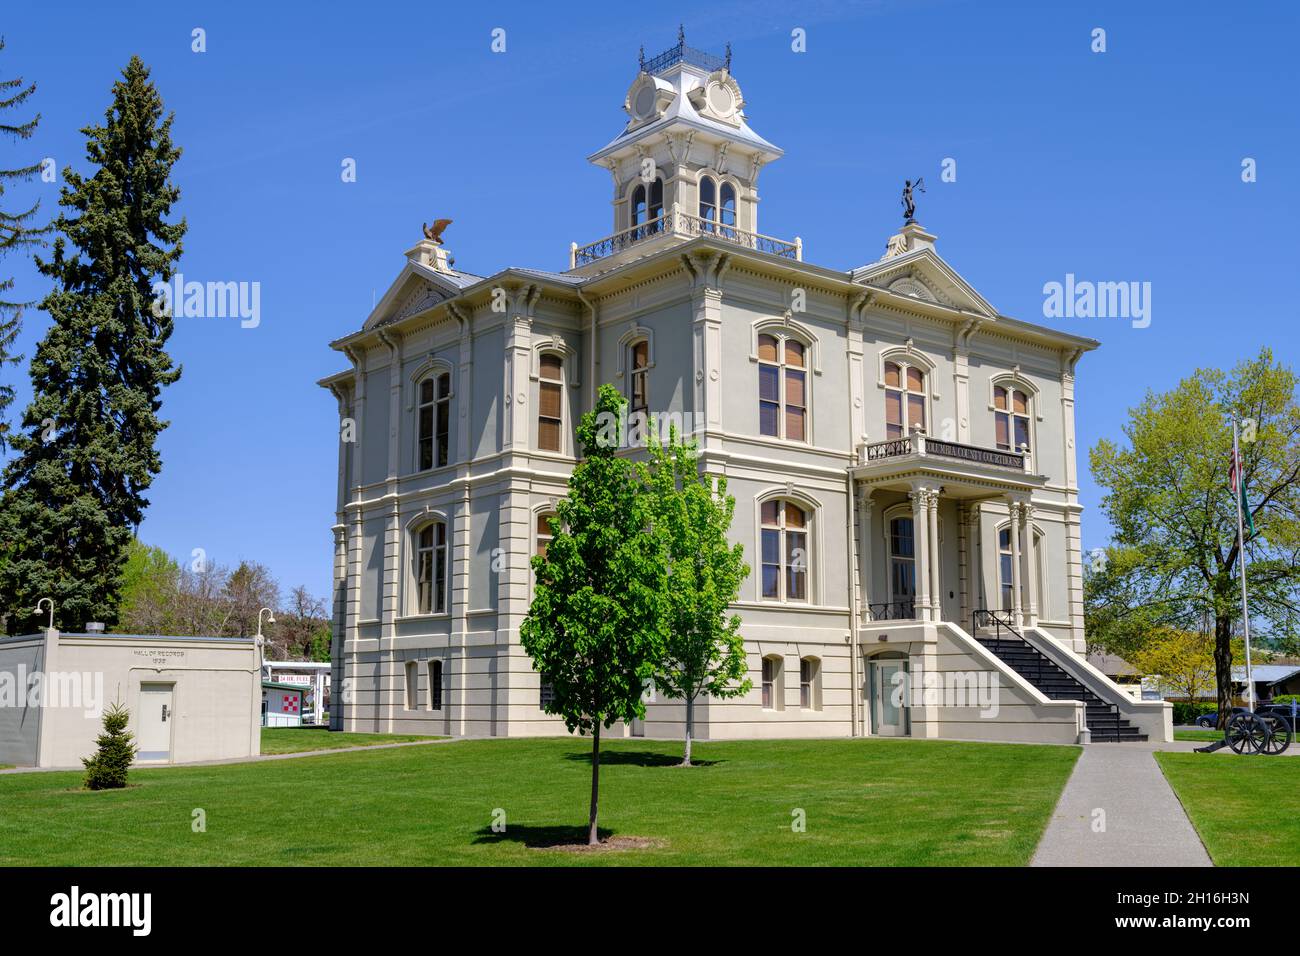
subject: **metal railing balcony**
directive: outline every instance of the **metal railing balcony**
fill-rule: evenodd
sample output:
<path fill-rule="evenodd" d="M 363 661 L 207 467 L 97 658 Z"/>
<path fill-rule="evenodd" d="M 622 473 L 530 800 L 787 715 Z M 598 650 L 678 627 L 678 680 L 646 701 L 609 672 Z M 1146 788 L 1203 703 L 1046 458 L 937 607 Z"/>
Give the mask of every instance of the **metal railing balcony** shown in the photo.
<path fill-rule="evenodd" d="M 974 446 L 928 437 L 922 431 L 914 431 L 906 437 L 859 445 L 859 465 L 905 456 L 934 457 L 1003 468 L 1023 473 L 1030 471 L 1031 463 L 1028 451 L 1012 451 Z"/>
<path fill-rule="evenodd" d="M 614 255 L 635 244 L 664 235 L 671 235 L 687 239 L 702 237 L 714 237 L 756 251 L 802 262 L 802 240 L 797 236 L 791 241 L 741 229 L 735 226 L 683 212 L 675 203 L 671 209 L 652 219 L 583 246 L 572 243 L 570 249 L 570 269 L 575 269 Z"/>

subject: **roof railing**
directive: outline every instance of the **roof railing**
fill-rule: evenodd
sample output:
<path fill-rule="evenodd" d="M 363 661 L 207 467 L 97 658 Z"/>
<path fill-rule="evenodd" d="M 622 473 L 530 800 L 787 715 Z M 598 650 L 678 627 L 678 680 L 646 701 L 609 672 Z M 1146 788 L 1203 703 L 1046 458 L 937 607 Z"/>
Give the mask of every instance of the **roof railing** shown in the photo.
<path fill-rule="evenodd" d="M 656 217 L 582 246 L 572 242 L 570 249 L 570 269 L 574 269 L 613 255 L 635 244 L 664 235 L 671 235 L 687 239 L 702 237 L 713 237 L 760 252 L 802 262 L 802 239 L 786 240 L 738 228 L 734 225 L 682 212 L 675 203 L 672 208 Z"/>

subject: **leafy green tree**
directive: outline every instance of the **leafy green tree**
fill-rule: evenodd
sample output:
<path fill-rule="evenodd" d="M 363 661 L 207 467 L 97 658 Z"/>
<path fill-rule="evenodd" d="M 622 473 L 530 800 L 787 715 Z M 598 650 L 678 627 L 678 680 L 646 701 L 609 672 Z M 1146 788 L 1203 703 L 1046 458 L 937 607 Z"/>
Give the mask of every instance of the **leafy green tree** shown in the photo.
<path fill-rule="evenodd" d="M 1235 498 L 1229 486 L 1233 420 L 1244 424 L 1241 448 L 1245 488 L 1254 533 L 1248 536 L 1248 585 L 1253 635 L 1264 636 L 1287 628 L 1296 608 L 1300 579 L 1300 409 L 1296 402 L 1297 376 L 1265 350 L 1229 371 L 1200 369 L 1166 394 L 1148 394 L 1125 426 L 1126 448 L 1104 439 L 1090 453 L 1095 480 L 1106 490 L 1102 505 L 1112 524 L 1115 544 L 1125 552 L 1128 597 L 1117 587 L 1115 619 L 1122 622 L 1126 614 L 1138 614 L 1146 626 L 1161 624 L 1183 628 L 1205 616 L 1213 621 L 1217 697 L 1221 717 L 1227 713 L 1231 698 L 1232 641 L 1240 623 L 1240 552 Z"/>
<path fill-rule="evenodd" d="M 36 225 L 39 200 L 24 210 L 10 212 L 0 209 L 0 261 L 11 253 L 41 244 L 50 227 Z M 13 348 L 20 329 L 23 309 L 31 303 L 10 301 L 9 295 L 15 284 L 13 277 L 0 278 L 0 376 L 4 374 L 6 367 L 19 364 L 22 357 L 14 353 Z M 20 77 L 0 80 L 0 114 L 21 107 L 37 89 L 35 83 L 28 84 Z M 22 141 L 30 139 L 35 132 L 41 116 L 37 114 L 31 118 L 11 123 L 0 121 L 0 133 L 11 140 Z M 6 411 L 14 400 L 15 389 L 0 377 L 0 452 L 6 450 L 9 425 Z M 4 193 L 6 184 L 28 180 L 40 170 L 40 162 L 9 169 L 0 168 L 0 198 Z M 0 52 L 5 48 L 5 40 L 0 36 Z"/>
<path fill-rule="evenodd" d="M 12 442 L 18 454 L 6 470 L 0 521 L 0 541 L 7 542 L 8 558 L 0 568 L 0 608 L 9 610 L 11 625 L 44 594 L 54 598 L 63 627 L 78 630 L 89 619 L 115 624 L 125 552 L 148 503 L 144 493 L 162 466 L 155 439 L 167 423 L 159 419 L 161 389 L 180 376 L 164 348 L 173 330 L 172 318 L 153 307 L 153 286 L 173 274 L 186 224 L 166 221 L 180 193 L 169 178 L 180 151 L 171 142 L 172 116 L 163 117 L 163 102 L 140 58 L 132 57 L 117 83 L 103 125 L 85 127 L 88 157 L 96 171 L 88 178 L 66 168 L 52 258 L 37 265 L 56 285 L 41 305 L 53 321 L 30 363 L 34 397 Z"/>
<path fill-rule="evenodd" d="M 723 699 L 743 695 L 751 689 L 739 616 L 727 612 L 737 598 L 740 586 L 750 570 L 743 558 L 743 545 L 730 545 L 727 535 L 734 515 L 735 498 L 727 494 L 726 477 L 719 478 L 716 493 L 709 476 L 700 474 L 696 445 L 681 441 L 673 428 L 667 445 L 661 444 L 651 428 L 649 463 L 642 469 L 653 496 L 654 530 L 669 559 L 664 604 L 666 640 L 663 657 L 655 669 L 655 687 L 666 697 L 685 701 L 686 715 L 683 766 L 691 766 L 695 703 L 700 694 Z"/>
<path fill-rule="evenodd" d="M 106 709 L 103 716 L 103 732 L 96 739 L 97 751 L 92 757 L 82 759 L 85 770 L 85 786 L 92 790 L 125 788 L 129 769 L 135 758 L 138 749 L 135 745 L 133 735 L 127 731 L 129 712 L 123 705 L 117 703 Z"/>
<path fill-rule="evenodd" d="M 521 629 L 521 644 L 554 694 L 544 710 L 562 717 L 569 731 L 592 735 L 591 784 L 588 844 L 597 844 L 601 728 L 645 715 L 641 695 L 663 650 L 663 616 L 662 602 L 666 563 L 657 536 L 646 533 L 654 517 L 652 503 L 632 464 L 608 438 L 600 423 L 623 416 L 626 402 L 614 387 L 605 384 L 599 391 L 594 410 L 584 415 L 576 431 L 585 455 L 570 477 L 568 495 L 558 503 L 547 554 L 531 559 L 536 576 L 534 598 Z"/>
<path fill-rule="evenodd" d="M 146 545 L 137 538 L 133 538 L 128 546 L 122 581 L 118 630 L 124 633 L 149 635 L 168 634 L 180 634 L 175 621 L 175 612 L 181 575 L 180 566 L 162 548 Z"/>

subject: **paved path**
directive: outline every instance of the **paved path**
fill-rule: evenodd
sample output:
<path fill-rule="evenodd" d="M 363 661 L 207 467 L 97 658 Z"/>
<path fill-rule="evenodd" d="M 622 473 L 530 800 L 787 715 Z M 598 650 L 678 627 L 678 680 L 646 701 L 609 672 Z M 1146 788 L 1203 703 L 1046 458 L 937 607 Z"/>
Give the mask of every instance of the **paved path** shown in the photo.
<path fill-rule="evenodd" d="M 1039 866 L 1213 866 L 1211 860 L 1182 807 L 1152 756 L 1156 750 L 1191 750 L 1200 743 L 1176 742 L 1166 743 L 1104 743 L 1085 745 L 1030 865 Z M 1104 830 L 1093 829 L 1104 822 Z"/>

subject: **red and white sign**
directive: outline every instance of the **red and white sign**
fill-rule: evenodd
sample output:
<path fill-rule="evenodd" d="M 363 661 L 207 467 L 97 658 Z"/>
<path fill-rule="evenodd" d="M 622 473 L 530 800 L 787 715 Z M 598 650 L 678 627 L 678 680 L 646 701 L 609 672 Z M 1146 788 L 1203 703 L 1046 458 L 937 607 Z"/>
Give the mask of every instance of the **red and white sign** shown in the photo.
<path fill-rule="evenodd" d="M 285 694 L 282 698 L 282 706 L 281 713 L 298 714 L 300 711 L 299 707 L 300 703 L 300 696 L 296 694 Z"/>

